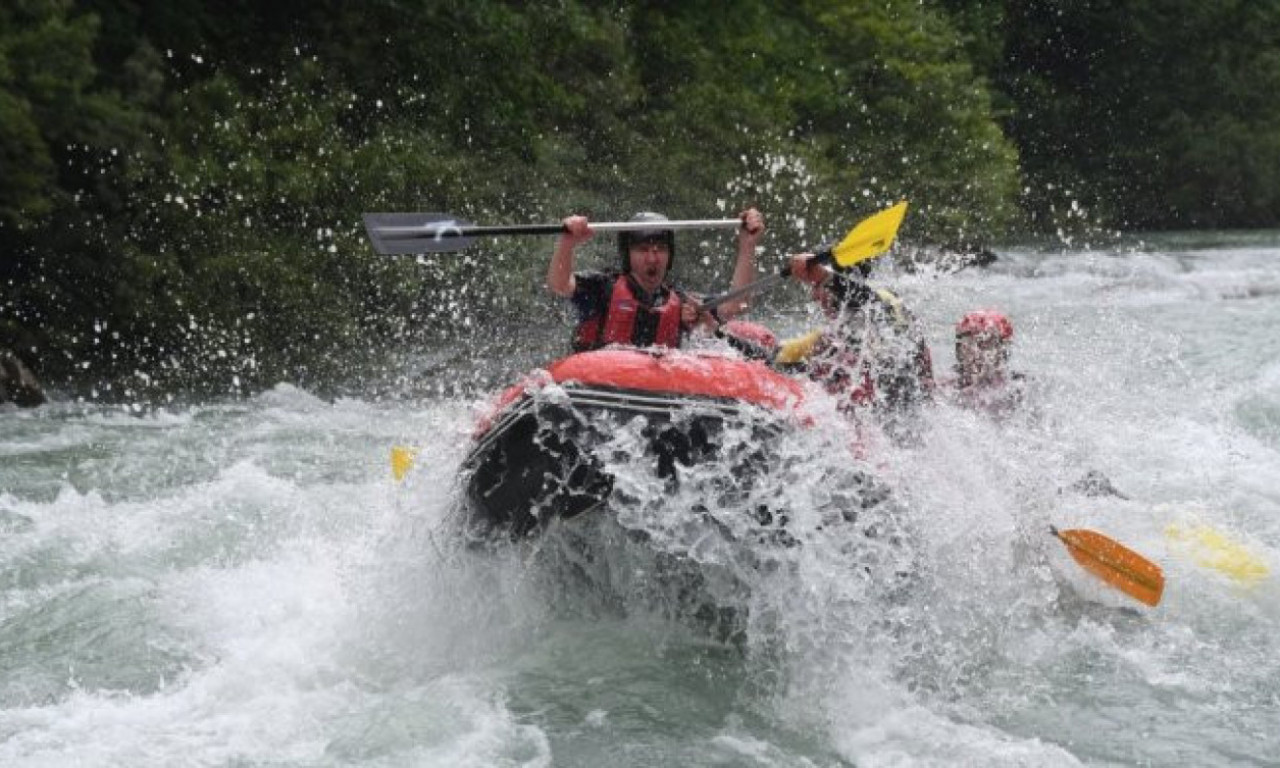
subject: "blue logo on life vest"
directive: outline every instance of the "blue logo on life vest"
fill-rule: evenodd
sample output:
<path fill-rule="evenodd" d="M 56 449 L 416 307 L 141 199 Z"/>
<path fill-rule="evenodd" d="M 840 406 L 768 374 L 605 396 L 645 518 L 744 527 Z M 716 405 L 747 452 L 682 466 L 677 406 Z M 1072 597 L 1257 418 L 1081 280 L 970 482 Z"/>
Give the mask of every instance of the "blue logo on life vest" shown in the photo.
<path fill-rule="evenodd" d="M 618 309 L 624 311 L 629 311 L 634 309 L 636 305 L 636 301 L 629 301 L 625 300 L 618 303 Z"/>

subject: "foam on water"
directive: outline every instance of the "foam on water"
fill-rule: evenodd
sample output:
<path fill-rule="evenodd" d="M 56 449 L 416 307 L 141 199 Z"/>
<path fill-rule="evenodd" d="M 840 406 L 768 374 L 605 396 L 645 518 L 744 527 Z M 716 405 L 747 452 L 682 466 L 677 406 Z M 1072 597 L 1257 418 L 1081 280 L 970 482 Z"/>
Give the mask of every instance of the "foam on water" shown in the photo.
<path fill-rule="evenodd" d="M 543 538 L 513 545 L 471 548 L 458 536 L 456 472 L 479 404 L 464 400 L 327 402 L 285 385 L 245 402 L 134 414 L 82 406 L 0 412 L 0 765 L 106 765 L 886 765 L 1265 764 L 1280 752 L 1274 724 L 1280 711 L 1280 474 L 1278 309 L 1266 298 L 1280 280 L 1275 250 L 1254 244 L 1213 252 L 1005 254 L 992 272 L 906 276 L 897 285 L 928 327 L 940 373 L 951 361 L 951 325 L 970 307 L 1004 308 L 1016 323 L 1015 365 L 1033 377 L 1034 409 L 1001 424 L 942 403 L 928 411 L 922 446 L 899 450 L 880 440 L 868 467 L 848 453 L 852 435 L 826 414 L 820 429 L 784 435 L 763 474 L 744 485 L 697 466 L 672 486 L 635 458 L 638 424 L 610 433 L 619 494 L 608 514 L 552 527 Z M 1049 525 L 1096 528 L 1161 563 L 1169 583 L 1159 609 L 1140 608 L 1083 573 L 1048 532 Z M 1207 526 L 1246 545 L 1273 576 L 1247 587 L 1189 557 L 1165 532 L 1171 523 Z M 890 502 L 842 515 L 862 490 L 850 469 L 868 471 L 894 491 Z M 1069 488 L 1086 470 L 1102 470 L 1129 498 L 1087 497 Z M 419 447 L 417 467 L 402 486 L 391 484 L 386 458 L 393 443 Z"/>

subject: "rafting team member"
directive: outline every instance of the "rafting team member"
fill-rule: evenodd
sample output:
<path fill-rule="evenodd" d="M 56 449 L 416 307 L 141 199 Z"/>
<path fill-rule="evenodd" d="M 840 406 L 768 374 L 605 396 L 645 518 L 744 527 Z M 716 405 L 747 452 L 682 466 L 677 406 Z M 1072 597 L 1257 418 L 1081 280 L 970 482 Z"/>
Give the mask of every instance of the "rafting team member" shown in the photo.
<path fill-rule="evenodd" d="M 570 299 L 578 312 L 578 323 L 571 346 L 576 353 L 613 344 L 679 347 L 690 330 L 697 326 L 712 328 L 744 309 L 746 299 L 724 303 L 709 313 L 701 310 L 699 298 L 670 285 L 668 278 L 675 254 L 674 232 L 660 227 L 668 219 L 660 214 L 647 212 L 635 215 L 631 221 L 654 223 L 652 229 L 621 233 L 617 237 L 621 271 L 574 273 L 574 249 L 593 235 L 587 217 L 572 215 L 563 220 L 565 231 L 557 240 L 547 273 L 547 287 L 555 294 Z M 755 248 L 764 230 L 763 216 L 751 207 L 740 214 L 743 224 L 739 229 L 737 255 L 732 284 L 734 289 L 749 284 L 755 275 Z"/>
<path fill-rule="evenodd" d="M 921 405 L 930 398 L 934 386 L 931 352 L 915 318 L 896 295 L 886 289 L 869 287 L 865 281 L 870 266 L 865 262 L 852 269 L 843 270 L 815 262 L 811 253 L 792 256 L 789 275 L 812 286 L 812 294 L 828 318 L 828 324 L 817 336 L 805 364 L 810 376 L 825 385 L 830 392 L 849 396 L 843 407 L 870 406 L 880 414 L 887 434 L 900 443 L 916 442 L 914 426 Z"/>
<path fill-rule="evenodd" d="M 955 330 L 955 376 L 946 386 L 949 397 L 957 404 L 970 409 L 984 412 L 996 418 L 1005 418 L 1022 409 L 1026 404 L 1027 377 L 1010 369 L 1013 325 L 1007 316 L 997 311 L 987 309 L 967 313 L 957 324 Z"/>
<path fill-rule="evenodd" d="M 1011 369 L 1010 361 L 1014 329 L 1010 319 L 999 311 L 987 309 L 968 312 L 957 324 L 955 330 L 956 358 L 954 378 L 946 382 L 943 391 L 947 393 L 947 398 L 956 404 L 1002 421 L 1019 412 L 1030 412 L 1033 419 L 1040 415 L 1028 396 L 1029 380 L 1024 374 Z M 1088 469 L 1082 477 L 1064 489 L 1090 497 L 1114 497 L 1124 500 L 1129 498 L 1115 487 L 1107 475 L 1097 469 Z"/>

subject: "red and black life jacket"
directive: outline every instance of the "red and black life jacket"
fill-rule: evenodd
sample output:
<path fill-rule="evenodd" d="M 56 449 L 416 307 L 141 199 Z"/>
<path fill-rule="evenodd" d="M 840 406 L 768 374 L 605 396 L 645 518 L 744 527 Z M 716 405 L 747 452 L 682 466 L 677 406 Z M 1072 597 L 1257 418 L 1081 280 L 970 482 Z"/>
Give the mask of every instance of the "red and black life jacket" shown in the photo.
<path fill-rule="evenodd" d="M 681 298 L 675 290 L 668 289 L 666 299 L 658 306 L 652 308 L 643 305 L 634 292 L 626 275 L 621 275 L 614 282 L 607 308 L 603 314 L 587 318 L 579 323 L 574 335 L 573 350 L 577 352 L 597 349 L 610 344 L 620 344 L 638 346 L 662 346 L 676 348 L 681 344 Z M 638 317 L 641 312 L 657 315 L 657 325 L 652 339 L 640 338 Z"/>
<path fill-rule="evenodd" d="M 862 359 L 863 341 L 860 337 L 840 338 L 824 332 L 808 352 L 808 367 L 811 378 L 822 383 L 831 394 L 848 393 L 851 405 L 860 406 L 874 403 L 893 408 L 914 404 L 929 398 L 934 388 L 931 354 L 926 341 L 916 328 L 912 317 L 895 294 L 885 289 L 875 289 L 874 296 L 879 304 L 870 308 L 881 338 L 885 340 L 869 360 Z"/>

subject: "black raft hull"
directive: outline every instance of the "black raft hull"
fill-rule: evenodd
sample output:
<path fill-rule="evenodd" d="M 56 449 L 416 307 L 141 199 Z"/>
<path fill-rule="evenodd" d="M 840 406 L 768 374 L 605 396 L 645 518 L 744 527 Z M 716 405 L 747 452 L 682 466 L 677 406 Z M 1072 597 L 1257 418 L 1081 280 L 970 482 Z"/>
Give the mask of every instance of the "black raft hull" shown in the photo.
<path fill-rule="evenodd" d="M 679 468 L 711 463 L 727 478 L 739 478 L 758 468 L 778 431 L 795 426 L 794 407 L 799 401 L 797 385 L 762 366 L 731 358 L 704 357 L 685 353 L 652 354 L 635 350 L 613 350 L 572 356 L 551 366 L 541 381 L 509 390 L 499 411 L 477 437 L 462 466 L 462 476 L 470 523 L 483 536 L 501 531 L 515 537 L 529 536 L 556 519 L 571 519 L 599 508 L 613 494 L 616 479 L 611 468 L 624 463 L 628 471 L 649 473 L 670 485 L 678 482 Z M 743 382 L 744 373 L 757 379 Z"/>

